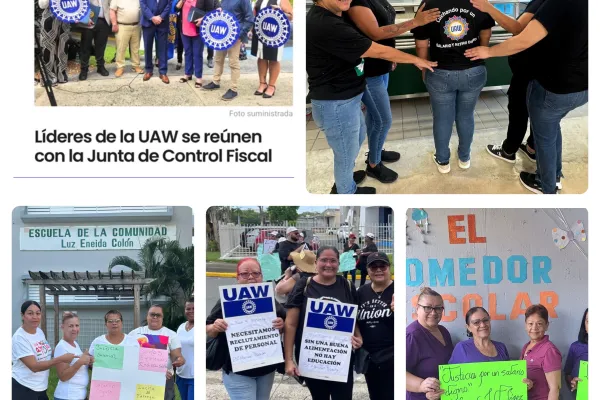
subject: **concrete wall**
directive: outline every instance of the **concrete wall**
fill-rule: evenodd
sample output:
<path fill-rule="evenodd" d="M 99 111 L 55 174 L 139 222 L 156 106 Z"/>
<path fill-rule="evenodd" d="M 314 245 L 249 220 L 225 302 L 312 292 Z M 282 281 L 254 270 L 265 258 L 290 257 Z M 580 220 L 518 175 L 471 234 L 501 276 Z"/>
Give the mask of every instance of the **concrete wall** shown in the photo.
<path fill-rule="evenodd" d="M 467 339 L 464 316 L 469 307 L 481 304 L 492 316 L 492 338 L 506 344 L 511 358 L 518 359 L 522 347 L 528 340 L 524 323 L 524 311 L 529 303 L 543 303 L 551 310 L 549 331 L 550 339 L 561 351 L 564 363 L 570 344 L 577 339 L 582 316 L 588 304 L 588 260 L 573 243 L 561 250 L 553 242 L 552 229 L 556 227 L 564 229 L 555 209 L 427 209 L 428 233 L 423 233 L 424 227 L 418 228 L 412 218 L 413 209 L 408 209 L 406 274 L 407 284 L 406 310 L 408 324 L 416 318 L 415 312 L 416 298 L 422 286 L 429 286 L 444 296 L 446 309 L 442 324 L 449 329 L 454 343 Z M 580 219 L 587 231 L 587 211 L 583 209 L 562 209 L 563 213 L 570 226 Z M 587 255 L 588 240 L 579 243 Z"/>
<path fill-rule="evenodd" d="M 29 226 L 47 226 L 84 225 L 94 226 L 128 224 L 156 224 L 158 220 L 162 224 L 176 225 L 177 236 L 182 246 L 186 247 L 192 245 L 193 223 L 192 209 L 188 207 L 172 207 L 173 212 L 169 217 L 148 215 L 145 220 L 139 216 L 121 216 L 114 214 L 84 218 L 59 216 L 42 221 L 25 222 L 23 217 L 24 207 L 18 207 L 13 210 L 12 217 L 12 306 L 12 329 L 13 333 L 21 324 L 20 309 L 22 302 L 28 299 L 28 289 L 22 280 L 29 278 L 28 271 L 93 271 L 107 272 L 109 263 L 115 256 L 128 256 L 136 260 L 139 250 L 103 250 L 81 251 L 21 251 L 19 243 L 20 237 L 20 229 Z M 101 304 L 86 302 L 65 302 L 61 299 L 61 310 L 75 311 L 89 313 L 95 318 L 103 318 L 105 312 L 112 307 L 105 302 Z M 133 302 L 118 301 L 113 304 L 123 312 L 128 312 L 133 309 Z M 48 301 L 47 307 L 52 308 L 52 301 Z M 52 317 L 52 312 L 48 313 L 48 322 Z M 134 320 L 132 314 L 130 320 Z"/>

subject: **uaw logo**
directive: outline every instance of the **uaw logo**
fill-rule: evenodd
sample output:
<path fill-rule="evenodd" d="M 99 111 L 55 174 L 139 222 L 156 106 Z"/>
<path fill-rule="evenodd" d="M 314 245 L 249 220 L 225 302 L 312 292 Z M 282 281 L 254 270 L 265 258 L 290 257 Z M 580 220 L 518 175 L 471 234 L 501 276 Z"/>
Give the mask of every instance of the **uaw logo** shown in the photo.
<path fill-rule="evenodd" d="M 84 18 L 87 14 L 89 9 L 89 4 L 88 0 L 50 0 L 50 9 L 53 15 L 59 20 L 66 23 L 73 23 L 78 22 Z"/>
<path fill-rule="evenodd" d="M 219 11 L 215 10 L 206 14 L 203 19 L 200 28 L 200 34 L 207 46 L 215 50 L 226 50 L 233 46 L 236 43 L 240 36 L 240 26 L 234 15 L 226 11 Z"/>
<path fill-rule="evenodd" d="M 290 22 L 283 11 L 269 7 L 267 7 L 260 10 L 257 14 L 255 20 L 255 32 L 259 41 L 265 46 L 275 48 L 283 46 L 289 39 L 291 30 L 290 29 Z"/>
<path fill-rule="evenodd" d="M 467 21 L 463 18 L 459 16 L 453 16 L 446 21 L 444 27 L 444 34 L 452 40 L 456 41 L 464 38 L 469 30 L 469 25 Z"/>
<path fill-rule="evenodd" d="M 222 293 L 222 307 L 225 318 L 237 317 L 242 316 L 247 316 L 274 311 L 272 295 L 269 292 L 269 284 L 255 284 L 251 285 L 243 285 L 227 286 L 220 289 Z"/>
<path fill-rule="evenodd" d="M 352 333 L 354 329 L 355 320 L 354 316 L 357 306 L 349 304 L 309 299 L 311 304 L 309 306 L 306 326 L 310 328 L 333 330 L 340 332 Z"/>

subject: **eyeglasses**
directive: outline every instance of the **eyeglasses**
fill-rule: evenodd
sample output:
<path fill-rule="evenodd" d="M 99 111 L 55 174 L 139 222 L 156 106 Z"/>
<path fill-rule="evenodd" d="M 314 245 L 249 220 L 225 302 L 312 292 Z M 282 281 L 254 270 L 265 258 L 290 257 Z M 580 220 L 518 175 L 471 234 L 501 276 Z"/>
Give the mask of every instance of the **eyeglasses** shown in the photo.
<path fill-rule="evenodd" d="M 116 324 L 122 321 L 120 320 L 122 319 L 111 319 L 106 321 L 108 322 L 106 323 L 111 324 Z"/>
<path fill-rule="evenodd" d="M 438 313 L 442 314 L 445 308 L 444 306 L 437 307 L 425 306 L 418 304 L 418 306 L 422 307 L 425 312 L 429 314 L 430 313 L 434 310 L 437 314 Z"/>
<path fill-rule="evenodd" d="M 262 272 L 253 272 L 251 273 L 238 273 L 238 276 L 242 278 L 243 279 L 247 279 L 251 276 L 255 278 L 258 278 L 262 276 Z"/>
<path fill-rule="evenodd" d="M 368 266 L 368 269 L 370 269 L 374 271 L 380 270 L 381 271 L 386 271 L 389 267 L 389 265 L 381 264 L 375 264 L 377 265 L 372 265 Z"/>
<path fill-rule="evenodd" d="M 321 263 L 326 264 L 336 264 L 340 261 L 336 258 L 320 258 L 317 260 Z"/>
<path fill-rule="evenodd" d="M 156 313 L 149 313 L 149 316 L 152 318 L 162 318 L 163 316 L 162 314 Z"/>
<path fill-rule="evenodd" d="M 471 321 L 471 324 L 475 326 L 477 326 L 482 325 L 480 324 L 486 325 L 490 323 L 490 318 L 484 318 L 480 320 L 477 320 Z"/>

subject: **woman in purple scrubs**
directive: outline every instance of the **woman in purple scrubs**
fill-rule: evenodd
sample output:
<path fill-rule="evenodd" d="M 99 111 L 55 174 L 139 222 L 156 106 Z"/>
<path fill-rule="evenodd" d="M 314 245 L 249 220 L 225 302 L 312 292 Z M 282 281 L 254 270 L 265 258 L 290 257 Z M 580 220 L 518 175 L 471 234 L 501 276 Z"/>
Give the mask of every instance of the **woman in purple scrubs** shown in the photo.
<path fill-rule="evenodd" d="M 545 334 L 549 326 L 548 315 L 548 310 L 541 304 L 529 306 L 525 313 L 525 325 L 530 341 L 523 346 L 520 359 L 527 361 L 527 377 L 533 381 L 533 387 L 528 393 L 528 400 L 558 400 L 560 387 L 562 359 L 561 353 L 553 343 L 549 340 L 549 336 Z"/>
<path fill-rule="evenodd" d="M 473 307 L 467 313 L 465 317 L 467 331 L 467 335 L 470 339 L 458 343 L 455 347 L 448 364 L 455 364 L 494 361 L 509 361 L 509 356 L 508 351 L 504 343 L 491 340 L 491 319 L 488 312 L 483 307 Z"/>
<path fill-rule="evenodd" d="M 566 380 L 572 391 L 576 391 L 578 381 L 580 381 L 579 374 L 580 361 L 588 361 L 588 309 L 586 309 L 584 313 L 579 332 L 578 341 L 571 344 L 565 364 L 564 371 Z"/>
<path fill-rule="evenodd" d="M 407 327 L 406 336 L 407 345 L 406 350 L 406 373 L 407 385 L 406 400 L 438 399 L 443 392 L 440 388 L 438 365 L 447 364 L 452 354 L 453 346 L 449 332 L 445 327 L 439 325 L 444 309 L 444 304 L 441 295 L 426 286 L 421 291 L 417 303 L 417 319 Z"/>

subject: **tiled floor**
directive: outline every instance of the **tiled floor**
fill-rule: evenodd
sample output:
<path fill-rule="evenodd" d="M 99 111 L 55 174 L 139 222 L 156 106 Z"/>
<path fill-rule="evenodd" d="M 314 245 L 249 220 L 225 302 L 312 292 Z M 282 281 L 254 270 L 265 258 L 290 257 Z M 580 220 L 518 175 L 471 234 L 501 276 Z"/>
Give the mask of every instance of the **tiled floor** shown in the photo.
<path fill-rule="evenodd" d="M 429 97 L 400 100 L 391 101 L 392 114 L 394 118 L 386 142 L 418 137 L 431 136 L 433 123 Z M 495 90 L 482 92 L 475 108 L 475 132 L 508 127 L 508 99 L 505 90 Z M 322 150 L 329 148 L 323 133 L 319 131 L 312 118 L 307 118 L 307 152 Z M 566 117 L 577 117 L 587 115 L 587 104 L 573 111 Z"/>

